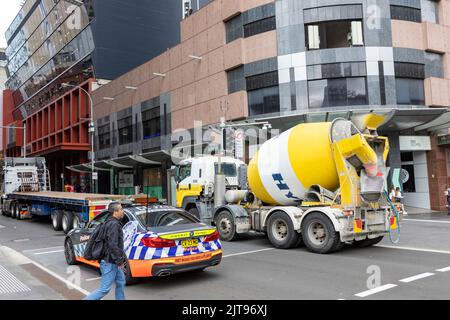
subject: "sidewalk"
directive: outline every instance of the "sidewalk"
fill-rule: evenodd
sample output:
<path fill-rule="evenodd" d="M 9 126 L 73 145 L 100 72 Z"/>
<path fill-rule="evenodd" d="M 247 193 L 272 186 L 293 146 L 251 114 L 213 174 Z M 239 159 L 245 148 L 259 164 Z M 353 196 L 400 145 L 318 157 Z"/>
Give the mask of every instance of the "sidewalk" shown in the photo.
<path fill-rule="evenodd" d="M 77 300 L 85 296 L 76 290 L 69 290 L 65 284 L 41 268 L 35 263 L 26 257 L 16 251 L 4 246 L 0 246 L 0 300 L 58 300 L 73 299 Z"/>
<path fill-rule="evenodd" d="M 445 212 L 436 211 L 428 209 L 405 206 L 406 212 L 409 214 L 406 216 L 419 216 L 419 215 L 424 218 L 446 218 L 446 217 L 450 218 L 447 214 L 449 213 Z"/>

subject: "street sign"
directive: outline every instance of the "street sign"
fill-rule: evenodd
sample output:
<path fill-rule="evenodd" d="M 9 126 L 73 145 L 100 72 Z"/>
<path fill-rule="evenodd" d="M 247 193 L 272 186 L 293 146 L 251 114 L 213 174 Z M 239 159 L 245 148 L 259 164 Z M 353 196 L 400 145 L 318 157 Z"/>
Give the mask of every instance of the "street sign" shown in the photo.
<path fill-rule="evenodd" d="M 93 180 L 98 180 L 98 172 L 93 172 L 92 175 Z"/>
<path fill-rule="evenodd" d="M 244 139 L 245 141 L 244 135 L 244 131 L 241 129 L 237 129 L 234 134 L 235 142 L 235 156 L 237 159 L 244 160 Z"/>

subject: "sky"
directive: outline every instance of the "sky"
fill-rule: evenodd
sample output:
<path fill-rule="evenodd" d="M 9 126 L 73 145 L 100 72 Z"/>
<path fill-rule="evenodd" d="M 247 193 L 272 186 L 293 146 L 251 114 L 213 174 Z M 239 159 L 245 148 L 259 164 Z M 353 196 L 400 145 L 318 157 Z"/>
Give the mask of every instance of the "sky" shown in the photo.
<path fill-rule="evenodd" d="M 4 35 L 7 29 L 21 8 L 20 4 L 24 1 L 22 0 L 0 0 L 0 48 L 6 48 L 7 45 L 6 40 Z"/>

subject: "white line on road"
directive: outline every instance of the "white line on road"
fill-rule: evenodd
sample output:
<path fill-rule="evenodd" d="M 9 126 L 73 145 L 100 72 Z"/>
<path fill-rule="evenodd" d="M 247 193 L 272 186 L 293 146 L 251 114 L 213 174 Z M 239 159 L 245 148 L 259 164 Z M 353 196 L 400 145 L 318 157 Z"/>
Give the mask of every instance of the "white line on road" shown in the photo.
<path fill-rule="evenodd" d="M 392 249 L 405 250 L 418 251 L 423 252 L 427 252 L 445 254 L 450 254 L 450 251 L 439 250 L 431 249 L 420 248 L 406 247 L 395 246 L 383 245 L 377 245 L 374 247 L 388 248 Z"/>
<path fill-rule="evenodd" d="M 53 277 L 66 284 L 68 288 L 76 289 L 76 290 L 85 295 L 89 295 L 90 292 L 65 279 L 54 272 L 45 267 L 13 249 L 4 246 L 0 246 L 0 255 L 2 254 L 12 263 L 17 265 L 32 264 L 39 268 Z"/>
<path fill-rule="evenodd" d="M 93 281 L 101 279 L 101 277 L 95 277 L 97 278 L 92 278 L 84 280 L 87 282 Z"/>
<path fill-rule="evenodd" d="M 416 219 L 403 219 L 402 221 L 420 222 L 437 223 L 450 224 L 450 221 L 446 221 L 432 220 Z"/>
<path fill-rule="evenodd" d="M 446 267 L 441 269 L 437 269 L 436 271 L 441 272 L 445 272 L 450 271 L 450 266 L 448 267 Z"/>
<path fill-rule="evenodd" d="M 56 247 L 51 247 L 35 249 L 27 250 L 22 251 L 22 253 L 27 253 L 39 251 L 48 250 L 58 249 L 62 249 L 65 247 L 61 246 L 54 246 Z"/>
<path fill-rule="evenodd" d="M 373 289 L 372 289 L 355 294 L 355 296 L 357 296 L 363 298 L 377 293 L 397 287 L 397 285 L 393 284 L 385 284 L 387 285 L 380 286 Z"/>
<path fill-rule="evenodd" d="M 428 272 L 424 273 L 413 276 L 404 279 L 398 280 L 401 282 L 407 283 L 411 282 L 425 278 L 429 277 L 434 275 L 434 273 L 433 273 Z"/>
<path fill-rule="evenodd" d="M 266 251 L 274 250 L 276 248 L 268 248 L 264 249 L 258 250 L 244 252 L 232 254 L 226 255 L 222 257 L 225 258 L 235 256 L 250 254 L 255 253 Z"/>
<path fill-rule="evenodd" d="M 6 228 L 4 227 L 6 226 L 0 225 L 0 229 Z"/>
<path fill-rule="evenodd" d="M 64 250 L 57 250 L 53 251 L 50 251 L 44 252 L 32 253 L 35 255 L 41 255 L 53 253 L 57 253 L 64 252 Z"/>
<path fill-rule="evenodd" d="M 18 239 L 12 241 L 14 242 L 26 242 L 31 240 L 27 238 L 28 239 Z"/>

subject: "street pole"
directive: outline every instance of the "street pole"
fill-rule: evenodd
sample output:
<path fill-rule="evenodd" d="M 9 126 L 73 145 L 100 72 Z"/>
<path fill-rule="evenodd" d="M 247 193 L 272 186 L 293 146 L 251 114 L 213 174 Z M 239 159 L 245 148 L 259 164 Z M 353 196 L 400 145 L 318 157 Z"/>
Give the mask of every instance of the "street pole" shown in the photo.
<path fill-rule="evenodd" d="M 84 92 L 88 97 L 90 102 L 90 115 L 89 131 L 91 139 L 91 193 L 94 193 L 94 170 L 95 172 L 94 163 L 95 159 L 94 150 L 94 138 L 95 128 L 93 108 L 93 100 L 91 94 L 86 90 L 80 86 L 76 86 L 68 83 L 63 83 L 62 86 L 65 87 L 69 87 L 78 88 Z"/>

